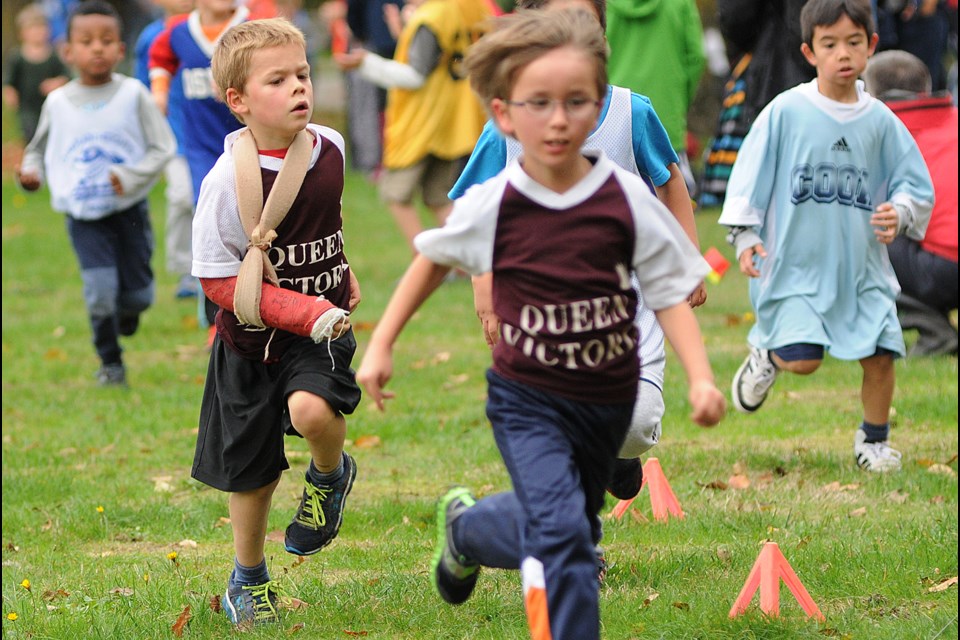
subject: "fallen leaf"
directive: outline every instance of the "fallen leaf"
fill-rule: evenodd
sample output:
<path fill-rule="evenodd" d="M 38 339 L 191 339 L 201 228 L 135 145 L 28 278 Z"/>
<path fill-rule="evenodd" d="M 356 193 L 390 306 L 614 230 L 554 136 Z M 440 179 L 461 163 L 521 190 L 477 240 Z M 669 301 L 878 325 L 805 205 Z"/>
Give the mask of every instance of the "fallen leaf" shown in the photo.
<path fill-rule="evenodd" d="M 914 461 L 920 466 L 925 467 L 929 467 L 937 463 L 936 461 L 928 458 L 919 458 Z"/>
<path fill-rule="evenodd" d="M 297 622 L 299 623 L 294 624 L 291 628 L 287 630 L 288 635 L 294 634 L 300 631 L 305 627 L 305 623 L 301 622 Z"/>
<path fill-rule="evenodd" d="M 648 523 L 649 519 L 638 509 L 631 509 L 629 512 L 632 519 L 636 522 L 644 523 Z"/>
<path fill-rule="evenodd" d="M 189 539 L 184 539 L 175 545 L 181 548 L 187 548 L 194 549 L 198 548 L 198 544 L 196 541 Z"/>
<path fill-rule="evenodd" d="M 48 590 L 43 593 L 42 598 L 47 601 L 52 601 L 57 599 L 69 597 L 69 593 L 62 589 L 58 589 L 54 591 Z"/>
<path fill-rule="evenodd" d="M 958 581 L 958 577 L 954 576 L 946 579 L 934 586 L 929 588 L 927 592 L 941 592 L 947 589 L 952 586 L 957 585 Z"/>
<path fill-rule="evenodd" d="M 192 617 L 190 607 L 188 604 L 178 617 L 171 630 L 175 637 L 182 637 L 184 629 Z"/>
<path fill-rule="evenodd" d="M 464 373 L 450 376 L 443 386 L 444 389 L 448 389 L 462 384 L 469 380 L 469 374 Z"/>
<path fill-rule="evenodd" d="M 309 559 L 305 556 L 295 556 L 290 568 L 295 568 L 304 563 Z"/>
<path fill-rule="evenodd" d="M 725 314 L 725 323 L 727 327 L 732 327 L 740 325 L 742 321 L 740 316 L 733 314 Z"/>
<path fill-rule="evenodd" d="M 159 476 L 150 479 L 154 481 L 154 492 L 169 493 L 174 491 L 174 487 L 171 483 L 172 481 L 172 476 Z"/>
<path fill-rule="evenodd" d="M 382 444 L 381 438 L 376 435 L 361 435 L 355 440 L 354 445 L 356 448 L 367 449 L 378 447 Z"/>
<path fill-rule="evenodd" d="M 52 520 L 48 520 L 42 525 L 41 526 L 41 531 L 49 531 L 53 526 Z"/>
<path fill-rule="evenodd" d="M 719 480 L 715 480 L 708 483 L 703 484 L 698 482 L 699 485 L 705 488 L 717 490 L 728 490 L 728 485 L 724 482 Z"/>
<path fill-rule="evenodd" d="M 430 363 L 435 365 L 449 361 L 451 357 L 451 353 L 446 351 L 435 354 Z"/>
<path fill-rule="evenodd" d="M 688 603 L 682 602 L 674 602 L 673 601 L 672 606 L 678 609 L 685 611 L 689 610 L 690 606 Z"/>
<path fill-rule="evenodd" d="M 43 354 L 43 359 L 47 361 L 59 361 L 64 362 L 68 360 L 68 356 L 62 349 L 56 348 L 50 348 Z"/>
<path fill-rule="evenodd" d="M 217 521 L 213 526 L 215 528 L 219 528 L 231 524 L 230 518 L 224 517 L 219 517 Z"/>
<path fill-rule="evenodd" d="M 899 490 L 895 490 L 888 493 L 887 497 L 890 501 L 898 504 L 902 504 L 906 502 L 910 494 L 909 493 L 901 492 Z"/>
<path fill-rule="evenodd" d="M 750 485 L 750 481 L 746 475 L 739 474 L 735 474 L 728 479 L 728 484 L 731 488 L 741 490 L 748 488 Z"/>
<path fill-rule="evenodd" d="M 367 631 L 355 631 L 344 629 L 343 632 L 347 635 L 356 637 L 365 636 L 369 635 Z"/>
<path fill-rule="evenodd" d="M 280 602 L 280 608 L 291 610 L 295 610 L 306 609 L 309 605 L 305 602 L 299 599 L 292 597 L 283 598 Z"/>
<path fill-rule="evenodd" d="M 867 511 L 866 507 L 862 507 L 855 509 L 849 513 L 849 517 L 862 517 L 866 515 Z"/>
<path fill-rule="evenodd" d="M 125 587 L 117 587 L 110 590 L 109 593 L 120 596 L 125 597 L 129 597 L 133 595 L 135 591 L 131 588 Z"/>
<path fill-rule="evenodd" d="M 958 474 L 950 467 L 942 464 L 937 463 L 933 464 L 927 468 L 928 472 L 947 476 L 954 477 Z"/>
<path fill-rule="evenodd" d="M 655 600 L 659 597 L 659 593 L 653 592 L 646 597 L 643 602 L 643 606 L 648 606 Z"/>
<path fill-rule="evenodd" d="M 221 595 L 215 595 L 210 597 L 209 606 L 212 611 L 217 614 L 222 613 L 221 599 Z"/>
<path fill-rule="evenodd" d="M 860 488 L 860 483 L 854 483 L 843 485 L 841 485 L 838 481 L 834 481 L 824 486 L 822 490 L 826 492 L 853 491 Z"/>

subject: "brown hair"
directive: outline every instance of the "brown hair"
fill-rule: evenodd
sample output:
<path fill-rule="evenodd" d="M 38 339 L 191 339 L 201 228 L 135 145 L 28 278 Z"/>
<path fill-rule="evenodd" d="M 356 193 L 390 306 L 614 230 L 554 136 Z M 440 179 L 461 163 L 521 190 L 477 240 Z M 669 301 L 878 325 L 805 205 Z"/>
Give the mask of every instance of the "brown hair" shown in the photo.
<path fill-rule="evenodd" d="M 932 89 L 931 75 L 927 67 L 918 57 L 905 51 L 889 50 L 877 54 L 870 59 L 863 75 L 867 91 L 877 98 L 884 100 L 896 98 L 898 93 L 901 97 L 909 97 L 919 94 L 928 94 Z"/>
<path fill-rule="evenodd" d="M 595 61 L 598 96 L 603 96 L 606 90 L 607 80 L 606 64 L 607 52 L 604 34 L 595 16 L 582 9 L 571 9 L 558 11 L 520 11 L 500 17 L 494 21 L 494 28 L 468 49 L 464 62 L 471 86 L 488 108 L 493 98 L 508 99 L 519 72 L 529 64 L 553 50 L 570 46 L 582 51 Z"/>

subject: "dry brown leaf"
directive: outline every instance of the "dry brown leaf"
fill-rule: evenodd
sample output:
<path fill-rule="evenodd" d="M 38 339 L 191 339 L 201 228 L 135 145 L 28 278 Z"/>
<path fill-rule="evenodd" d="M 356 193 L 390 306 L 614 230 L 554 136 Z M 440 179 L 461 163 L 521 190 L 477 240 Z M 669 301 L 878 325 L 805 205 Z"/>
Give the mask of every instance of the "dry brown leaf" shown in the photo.
<path fill-rule="evenodd" d="M 43 358 L 46 361 L 57 361 L 66 362 L 68 359 L 66 352 L 61 349 L 57 348 L 50 348 L 44 353 Z"/>
<path fill-rule="evenodd" d="M 131 597 L 134 593 L 134 589 L 127 587 L 117 587 L 110 590 L 109 593 L 120 596 L 125 597 Z"/>
<path fill-rule="evenodd" d="M 950 467 L 942 464 L 937 463 L 931 465 L 927 468 L 928 472 L 943 475 L 950 477 L 956 477 L 957 473 Z"/>
<path fill-rule="evenodd" d="M 369 632 L 365 631 L 356 631 L 345 629 L 343 631 L 346 635 L 351 636 L 358 637 L 367 636 Z"/>
<path fill-rule="evenodd" d="M 194 549 L 198 548 L 198 544 L 196 541 L 189 539 L 184 539 L 177 543 L 175 546 L 182 548 Z"/>
<path fill-rule="evenodd" d="M 842 485 L 837 481 L 834 481 L 824 486 L 822 489 L 825 493 L 826 492 L 853 491 L 859 489 L 861 485 L 858 483 L 854 483 Z"/>
<path fill-rule="evenodd" d="M 210 597 L 209 604 L 210 610 L 217 614 L 222 613 L 221 596 L 219 595 L 215 595 Z"/>
<path fill-rule="evenodd" d="M 934 586 L 929 588 L 928 591 L 932 593 L 945 591 L 947 589 L 952 586 L 957 585 L 958 581 L 958 577 L 954 576 L 946 579 Z"/>
<path fill-rule="evenodd" d="M 936 464 L 936 461 L 928 458 L 919 458 L 914 461 L 920 466 L 925 467 L 929 467 L 934 464 Z"/>
<path fill-rule="evenodd" d="M 216 523 L 214 524 L 214 528 L 219 528 L 231 524 L 231 520 L 226 517 L 219 517 Z"/>
<path fill-rule="evenodd" d="M 648 606 L 655 600 L 659 597 L 659 593 L 653 592 L 646 597 L 642 603 L 644 607 Z"/>
<path fill-rule="evenodd" d="M 735 314 L 725 314 L 725 323 L 727 327 L 732 327 L 737 326 L 741 324 L 742 320 L 740 316 Z"/>
<path fill-rule="evenodd" d="M 381 438 L 376 435 L 360 435 L 354 442 L 354 446 L 361 449 L 368 449 L 377 447 L 382 444 Z"/>
<path fill-rule="evenodd" d="M 305 622 L 299 622 L 294 624 L 291 628 L 287 630 L 287 634 L 290 635 L 294 634 L 302 630 L 305 626 Z"/>
<path fill-rule="evenodd" d="M 902 504 L 906 502 L 910 494 L 909 493 L 901 492 L 899 490 L 895 490 L 888 493 L 887 497 L 890 501 L 898 504 Z"/>
<path fill-rule="evenodd" d="M 54 591 L 49 590 L 44 592 L 42 596 L 43 600 L 52 601 L 57 599 L 69 597 L 69 593 L 62 589 L 58 589 Z"/>
<path fill-rule="evenodd" d="M 728 489 L 728 485 L 724 482 L 719 480 L 715 480 L 708 483 L 696 483 L 705 488 L 724 491 Z"/>
<path fill-rule="evenodd" d="M 188 604 L 180 614 L 171 629 L 171 630 L 175 637 L 182 637 L 184 629 L 192 617 L 190 606 Z"/>
<path fill-rule="evenodd" d="M 746 475 L 739 474 L 735 474 L 729 478 L 728 483 L 729 487 L 734 489 L 741 490 L 748 488 L 750 485 L 750 481 Z"/>
<path fill-rule="evenodd" d="M 450 376 L 443 386 L 444 389 L 449 389 L 455 386 L 459 386 L 469 380 L 469 374 L 463 373 L 451 376 Z"/>
<path fill-rule="evenodd" d="M 295 610 L 306 609 L 309 605 L 305 602 L 299 599 L 292 597 L 283 598 L 280 602 L 280 608 L 288 610 Z"/>
<path fill-rule="evenodd" d="M 636 522 L 644 523 L 648 523 L 649 519 L 638 509 L 630 509 L 629 512 L 632 519 Z"/>
<path fill-rule="evenodd" d="M 451 353 L 446 351 L 435 354 L 431 360 L 431 364 L 435 365 L 449 361 L 451 357 Z"/>
<path fill-rule="evenodd" d="M 679 602 L 673 602 L 672 605 L 674 607 L 681 610 L 686 611 L 690 609 L 690 605 L 685 602 L 681 602 L 677 601 Z"/>
<path fill-rule="evenodd" d="M 855 509 L 849 513 L 849 517 L 864 517 L 867 513 L 867 507 L 861 507 L 856 509 Z"/>
<path fill-rule="evenodd" d="M 309 559 L 305 556 L 295 556 L 290 568 L 295 568 L 304 563 Z"/>
<path fill-rule="evenodd" d="M 52 520 L 48 519 L 42 526 L 41 524 L 41 531 L 49 531 L 53 526 Z"/>

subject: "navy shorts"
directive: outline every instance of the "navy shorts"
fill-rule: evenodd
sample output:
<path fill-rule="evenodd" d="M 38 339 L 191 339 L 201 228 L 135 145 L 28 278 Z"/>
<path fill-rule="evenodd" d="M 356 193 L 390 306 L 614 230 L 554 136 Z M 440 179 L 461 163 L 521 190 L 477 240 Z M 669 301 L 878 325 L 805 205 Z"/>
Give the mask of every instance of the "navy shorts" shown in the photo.
<path fill-rule="evenodd" d="M 307 337 L 291 345 L 279 360 L 269 364 L 241 357 L 217 336 L 212 348 L 202 403 L 192 477 L 217 489 L 233 492 L 253 490 L 271 484 L 289 465 L 284 452 L 284 435 L 298 435 L 291 423 L 286 400 L 295 391 L 307 391 L 325 399 L 336 413 L 351 414 L 360 402 L 361 394 L 350 365 L 357 345 L 352 331 L 338 339 L 317 344 Z"/>

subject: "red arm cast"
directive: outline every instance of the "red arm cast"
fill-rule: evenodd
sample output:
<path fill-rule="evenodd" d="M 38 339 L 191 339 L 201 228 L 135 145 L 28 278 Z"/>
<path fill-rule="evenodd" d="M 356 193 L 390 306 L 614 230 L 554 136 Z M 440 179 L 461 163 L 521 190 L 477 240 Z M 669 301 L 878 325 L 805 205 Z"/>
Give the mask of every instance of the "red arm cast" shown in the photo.
<path fill-rule="evenodd" d="M 311 337 L 311 331 L 322 314 L 337 307 L 328 301 L 263 282 L 260 306 L 261 318 L 266 325 L 306 337 Z M 234 294 L 237 277 L 227 278 L 201 278 L 200 281 L 205 295 L 219 306 L 232 312 L 234 308 Z"/>

